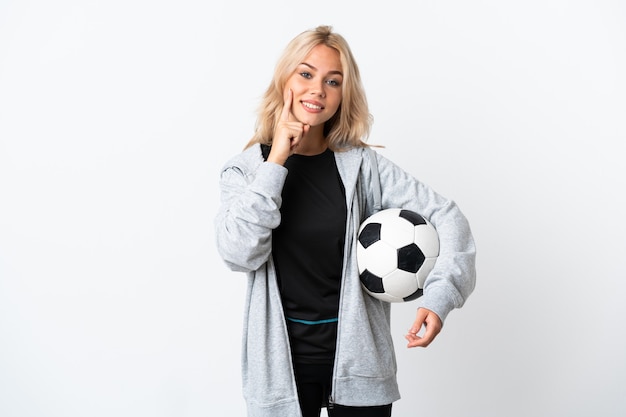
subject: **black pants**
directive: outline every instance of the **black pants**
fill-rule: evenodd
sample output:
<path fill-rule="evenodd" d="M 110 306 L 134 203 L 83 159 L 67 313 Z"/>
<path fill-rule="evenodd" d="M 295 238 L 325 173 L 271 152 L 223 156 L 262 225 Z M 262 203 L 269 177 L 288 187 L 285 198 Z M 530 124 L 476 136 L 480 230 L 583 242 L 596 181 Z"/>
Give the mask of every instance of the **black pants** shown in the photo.
<path fill-rule="evenodd" d="M 319 417 L 321 412 L 321 408 L 327 405 L 328 399 L 331 389 L 331 385 L 333 365 L 325 365 L 295 364 L 295 374 L 301 410 L 304 417 Z M 328 410 L 329 417 L 391 417 L 391 404 L 381 406 L 365 407 L 351 407 L 335 404 L 331 404 Z"/>

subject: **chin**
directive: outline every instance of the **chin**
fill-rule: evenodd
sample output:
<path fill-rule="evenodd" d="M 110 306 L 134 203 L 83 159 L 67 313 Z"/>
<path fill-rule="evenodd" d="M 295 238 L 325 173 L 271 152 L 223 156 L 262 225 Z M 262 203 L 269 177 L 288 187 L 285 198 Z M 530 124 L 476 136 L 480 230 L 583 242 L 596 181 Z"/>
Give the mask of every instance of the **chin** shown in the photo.
<path fill-rule="evenodd" d="M 312 127 L 323 125 L 329 119 L 323 118 L 324 119 L 317 117 L 312 117 L 308 116 L 310 117 L 305 117 L 299 118 L 299 121 L 304 124 L 307 124 Z"/>

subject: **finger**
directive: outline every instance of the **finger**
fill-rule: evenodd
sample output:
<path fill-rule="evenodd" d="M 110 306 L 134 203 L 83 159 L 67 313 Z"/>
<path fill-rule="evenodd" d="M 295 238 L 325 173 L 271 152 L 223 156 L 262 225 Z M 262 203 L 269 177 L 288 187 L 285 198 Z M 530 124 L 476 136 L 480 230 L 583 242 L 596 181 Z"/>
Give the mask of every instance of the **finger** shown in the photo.
<path fill-rule="evenodd" d="M 287 90 L 287 95 L 284 101 L 284 104 L 281 115 L 281 120 L 284 121 L 289 121 L 289 116 L 291 112 L 291 108 L 293 99 L 293 94 L 291 89 Z"/>
<path fill-rule="evenodd" d="M 416 315 L 416 318 L 410 330 L 409 331 L 410 334 L 416 334 L 420 331 L 423 326 L 428 315 L 428 310 L 421 308 L 419 308 Z"/>
<path fill-rule="evenodd" d="M 438 333 L 434 326 L 434 325 L 431 324 L 426 326 L 426 330 L 423 335 L 421 339 L 421 343 L 424 347 L 429 345 L 434 339 L 435 337 Z"/>
<path fill-rule="evenodd" d="M 407 345 L 408 348 L 419 347 L 424 347 L 424 342 L 418 334 L 421 330 L 424 325 L 427 313 L 419 309 L 416 316 L 416 319 L 411 327 L 405 337 L 409 343 Z"/>
<path fill-rule="evenodd" d="M 407 348 L 411 348 L 420 347 L 420 338 L 415 336 L 410 335 L 406 335 L 405 338 L 408 341 Z"/>
<path fill-rule="evenodd" d="M 405 337 L 409 343 L 408 343 L 407 347 L 411 348 L 414 347 L 427 347 L 435 338 L 440 333 L 442 325 L 438 315 L 431 311 L 426 309 L 420 308 L 418 311 L 415 322 L 409 332 Z M 421 336 L 417 335 L 424 326 L 425 328 L 424 334 Z"/>
<path fill-rule="evenodd" d="M 434 335 L 429 335 L 426 332 L 423 337 L 411 334 L 407 334 L 405 337 L 409 343 L 407 345 L 408 348 L 421 347 L 426 347 L 434 340 Z"/>

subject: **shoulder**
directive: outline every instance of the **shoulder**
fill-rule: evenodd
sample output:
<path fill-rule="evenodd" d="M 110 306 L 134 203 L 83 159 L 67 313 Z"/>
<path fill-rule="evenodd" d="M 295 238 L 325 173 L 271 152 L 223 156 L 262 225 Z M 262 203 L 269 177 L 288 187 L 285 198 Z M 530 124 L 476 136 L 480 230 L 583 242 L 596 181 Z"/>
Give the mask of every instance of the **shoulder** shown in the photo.
<path fill-rule="evenodd" d="M 399 166 L 379 152 L 375 147 L 365 146 L 361 147 L 352 147 L 336 151 L 335 153 L 338 164 L 347 169 L 357 169 L 369 179 L 369 174 L 372 172 L 382 174 L 382 170 L 387 173 L 399 172 L 405 172 Z"/>
<path fill-rule="evenodd" d="M 220 174 L 220 181 L 224 184 L 249 184 L 255 181 L 259 181 L 266 186 L 275 188 L 279 194 L 287 174 L 287 169 L 283 166 L 278 164 L 266 162 L 260 144 L 254 144 L 240 153 L 230 158 L 222 167 Z"/>
<path fill-rule="evenodd" d="M 260 144 L 254 144 L 226 161 L 222 168 L 222 172 L 235 168 L 244 172 L 254 171 L 264 160 L 262 150 Z"/>
<path fill-rule="evenodd" d="M 348 147 L 334 150 L 334 153 L 337 160 L 345 161 L 349 163 L 356 163 L 360 164 L 364 158 L 367 158 L 367 147 Z"/>

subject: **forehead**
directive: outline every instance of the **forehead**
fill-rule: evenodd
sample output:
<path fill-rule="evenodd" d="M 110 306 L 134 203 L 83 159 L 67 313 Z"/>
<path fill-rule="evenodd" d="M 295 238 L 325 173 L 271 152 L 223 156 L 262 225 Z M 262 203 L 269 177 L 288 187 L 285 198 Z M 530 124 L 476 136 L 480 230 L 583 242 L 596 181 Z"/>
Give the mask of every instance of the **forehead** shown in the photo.
<path fill-rule="evenodd" d="M 335 49 L 322 44 L 315 46 L 305 58 L 303 62 L 313 66 L 321 70 L 341 71 L 342 67 L 339 52 Z"/>

